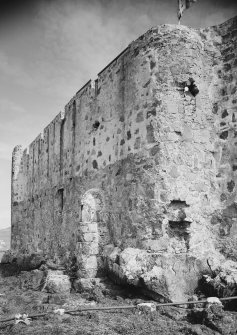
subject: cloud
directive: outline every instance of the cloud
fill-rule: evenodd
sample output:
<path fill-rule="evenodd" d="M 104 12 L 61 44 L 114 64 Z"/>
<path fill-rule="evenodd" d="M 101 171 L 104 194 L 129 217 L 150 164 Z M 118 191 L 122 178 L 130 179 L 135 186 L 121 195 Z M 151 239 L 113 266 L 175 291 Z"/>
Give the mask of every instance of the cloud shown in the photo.
<path fill-rule="evenodd" d="M 29 87 L 33 87 L 34 86 L 34 82 L 32 78 L 31 78 L 29 74 L 27 74 L 26 70 L 20 66 L 17 62 L 11 61 L 11 57 L 4 53 L 5 52 L 0 51 L 0 72 L 2 76 L 8 77 L 17 82 L 18 84 Z"/>
<path fill-rule="evenodd" d="M 11 154 L 13 150 L 13 149 L 12 145 L 7 144 L 9 143 L 3 142 L 0 141 L 0 159 L 4 159 L 7 160 L 11 159 Z"/>
<path fill-rule="evenodd" d="M 21 115 L 26 113 L 24 112 L 26 112 L 24 108 L 18 105 L 14 102 L 6 99 L 1 99 L 0 102 L 0 113 L 1 115 L 6 114 L 9 118 L 9 112 L 11 116 L 16 113 Z"/>
<path fill-rule="evenodd" d="M 0 130 L 0 159 L 2 159 L 10 161 L 13 148 L 17 144 L 16 140 L 19 134 L 23 137 L 26 130 L 25 126 L 27 126 L 27 113 L 25 109 L 21 106 L 10 100 L 4 99 L 0 99 L 0 113 L 1 117 Z"/>
<path fill-rule="evenodd" d="M 45 8 L 45 3 L 42 3 L 34 22 L 34 26 L 31 30 L 23 29 L 10 34 L 9 38 L 5 38 L 1 44 L 3 50 L 0 54 L 0 74 L 22 87 L 55 97 L 64 95 L 66 104 L 68 99 L 86 82 L 92 77 L 94 78 L 98 72 L 120 52 L 136 36 L 134 32 L 129 32 L 127 25 L 122 17 L 118 17 L 114 20 L 106 20 L 102 14 L 100 6 L 91 7 L 69 1 L 61 3 L 59 7 L 57 2 L 53 2 Z M 121 26 L 118 34 L 118 26 Z"/>
<path fill-rule="evenodd" d="M 9 160 L 3 159 L 2 160 L 0 156 L 0 178 L 1 182 L 0 213 L 0 229 L 4 227 L 10 226 L 10 201 L 11 183 L 10 179 L 11 175 L 11 155 Z M 2 150 L 2 147 L 3 143 L 0 143 L 0 147 Z M 7 148 L 5 148 L 5 143 L 4 146 L 5 150 L 7 150 Z"/>
<path fill-rule="evenodd" d="M 21 127 L 21 123 L 25 123 L 27 126 L 27 111 L 21 106 L 17 104 L 13 101 L 9 100 L 2 98 L 4 99 L 0 99 L 0 113 L 1 117 L 0 130 L 1 130 L 0 135 L 0 139 L 3 138 L 4 132 L 9 133 L 17 131 L 17 129 L 20 130 L 25 131 L 25 129 Z M 11 138 L 6 136 L 5 139 L 9 142 L 7 143 L 11 142 Z"/>
<path fill-rule="evenodd" d="M 66 104 L 72 95 L 91 78 L 95 78 L 97 73 L 104 67 L 133 40 L 152 26 L 165 23 L 177 23 L 176 12 L 176 1 L 172 0 L 163 1 L 159 0 L 119 0 L 72 0 L 64 1 L 60 0 L 48 1 L 44 0 L 36 1 L 30 0 L 31 5 L 26 12 L 31 11 L 31 19 L 22 25 L 16 26 L 14 22 L 5 33 L 5 38 L 1 43 L 0 62 L 0 74 L 10 78 L 20 86 L 51 97 L 60 98 Z M 205 25 L 214 24 L 225 20 L 226 16 L 233 9 L 234 3 L 229 0 L 225 2 L 228 9 L 224 10 L 222 1 L 207 1 L 203 2 L 200 0 L 190 9 L 188 14 L 183 17 L 184 23 L 195 25 Z M 28 6 L 29 1 L 22 1 L 21 7 L 18 0 L 18 7 L 23 8 Z M 209 14 L 208 19 L 203 14 L 204 10 Z"/>
<path fill-rule="evenodd" d="M 151 22 L 152 8 L 158 5 L 154 2 L 149 2 L 147 8 L 142 2 L 138 2 L 135 6 L 131 1 L 121 3 L 117 1 L 105 2 L 107 1 L 90 1 L 86 3 L 82 1 L 58 1 L 46 6 L 44 2 L 41 3 L 36 21 L 38 28 L 34 41 L 40 41 L 40 47 L 37 48 L 37 53 L 31 53 L 31 58 L 28 63 L 35 78 L 37 78 L 37 89 L 51 95 L 60 96 L 64 95 L 68 99 L 82 86 L 91 78 L 95 78 L 97 74 L 131 42 L 151 26 Z M 29 43 L 32 50 L 36 50 L 36 45 Z M 168 14 L 168 6 L 162 5 L 162 9 L 167 7 L 167 16 Z M 156 21 L 155 14 L 153 14 L 154 24 Z"/>

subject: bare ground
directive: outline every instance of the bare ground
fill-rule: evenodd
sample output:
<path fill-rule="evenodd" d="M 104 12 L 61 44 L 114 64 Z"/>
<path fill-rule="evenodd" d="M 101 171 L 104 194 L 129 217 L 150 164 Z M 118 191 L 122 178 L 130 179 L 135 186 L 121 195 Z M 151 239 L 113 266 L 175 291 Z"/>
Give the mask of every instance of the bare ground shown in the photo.
<path fill-rule="evenodd" d="M 237 320 L 237 312 L 226 311 L 222 326 L 215 328 L 214 324 L 204 325 L 200 320 L 190 317 L 191 310 L 186 308 L 170 307 L 161 307 L 155 312 L 142 312 L 138 309 L 130 310 L 92 311 L 75 313 L 74 315 L 65 314 L 61 316 L 51 312 L 56 308 L 62 308 L 66 310 L 75 310 L 81 307 L 85 307 L 135 305 L 139 303 L 150 301 L 146 297 L 142 296 L 139 292 L 117 286 L 108 281 L 104 281 L 103 289 L 96 289 L 92 292 L 79 294 L 74 292 L 68 295 L 56 294 L 51 294 L 37 290 L 28 289 L 24 290 L 19 288 L 19 276 L 0 276 L 0 320 L 12 317 L 18 313 L 34 314 L 48 312 L 46 316 L 33 319 L 29 326 L 22 323 L 17 324 L 13 321 L 9 322 L 0 322 L 0 334 L 23 335 L 39 335 L 48 334 L 59 335 L 63 334 L 72 335 L 116 335 L 120 334 L 139 335 L 156 335 L 168 334 L 173 335 L 184 334 L 203 335 L 225 334 L 232 335 L 237 334 L 236 327 L 228 327 L 224 325 L 225 323 L 229 325 Z"/>

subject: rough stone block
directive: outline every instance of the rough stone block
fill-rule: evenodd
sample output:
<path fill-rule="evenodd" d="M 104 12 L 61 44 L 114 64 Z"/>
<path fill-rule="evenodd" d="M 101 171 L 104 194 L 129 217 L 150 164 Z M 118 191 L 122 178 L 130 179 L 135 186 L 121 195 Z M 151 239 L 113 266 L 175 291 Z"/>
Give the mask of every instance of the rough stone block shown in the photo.
<path fill-rule="evenodd" d="M 69 278 L 66 274 L 65 276 L 62 271 L 55 271 L 49 270 L 48 275 L 47 273 L 46 284 L 45 289 L 50 293 L 70 293 L 71 287 L 71 283 Z"/>
<path fill-rule="evenodd" d="M 31 271 L 22 271 L 18 276 L 19 281 L 19 285 L 21 289 L 27 289 L 40 290 L 43 286 L 45 275 L 43 271 L 38 270 L 35 270 Z"/>
<path fill-rule="evenodd" d="M 81 225 L 80 226 L 80 230 L 84 233 L 89 233 L 87 232 L 96 233 L 98 232 L 98 224 L 97 222 L 93 223 L 94 222 L 88 222 L 88 223 Z"/>
<path fill-rule="evenodd" d="M 82 293 L 83 292 L 92 292 L 96 286 L 98 286 L 100 283 L 100 279 L 98 278 L 79 278 L 81 279 L 77 279 L 73 282 L 73 286 L 76 292 Z"/>
<path fill-rule="evenodd" d="M 83 234 L 83 240 L 86 242 L 98 242 L 98 237 L 99 239 L 98 233 L 91 232 L 87 232 Z"/>
<path fill-rule="evenodd" d="M 9 264 L 13 263 L 14 259 L 16 262 L 16 259 L 17 253 L 11 250 L 7 250 L 3 255 L 1 261 L 2 264 Z"/>
<path fill-rule="evenodd" d="M 137 305 L 137 307 L 140 311 L 145 312 L 155 312 L 156 310 L 156 305 L 153 303 L 141 303 Z"/>
<path fill-rule="evenodd" d="M 91 255 L 95 255 L 99 253 L 99 247 L 97 242 L 77 242 L 76 246 L 76 250 L 80 253 L 83 254 Z"/>
<path fill-rule="evenodd" d="M 111 260 L 109 252 L 106 257 L 106 263 L 109 271 L 113 275 L 112 278 L 121 280 L 125 283 L 136 286 L 140 286 L 141 281 L 143 283 L 143 287 L 148 291 L 153 293 L 153 299 L 157 299 L 157 297 L 163 298 L 174 301 L 181 301 L 187 299 L 188 295 L 193 293 L 198 281 L 197 270 L 194 268 L 192 259 L 189 260 L 185 257 L 181 256 L 178 262 L 175 256 L 171 257 L 168 252 L 162 253 L 151 252 L 135 248 L 127 248 L 120 252 L 116 251 L 111 253 Z M 189 262 L 188 270 L 187 267 L 187 262 Z"/>

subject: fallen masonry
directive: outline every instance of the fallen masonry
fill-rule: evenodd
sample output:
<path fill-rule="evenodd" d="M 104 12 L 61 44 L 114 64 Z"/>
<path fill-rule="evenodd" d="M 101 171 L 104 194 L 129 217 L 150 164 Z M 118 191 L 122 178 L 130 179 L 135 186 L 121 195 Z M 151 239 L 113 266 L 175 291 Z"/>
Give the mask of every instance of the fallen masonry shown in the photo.
<path fill-rule="evenodd" d="M 95 278 L 80 278 L 81 293 L 63 291 L 53 292 L 47 288 L 27 286 L 30 281 L 26 275 L 34 275 L 46 270 L 36 270 L 19 272 L 17 276 L 7 272 L 11 265 L 1 264 L 0 269 L 0 334 L 30 335 L 34 333 L 41 334 L 59 332 L 63 334 L 70 331 L 73 335 L 102 333 L 106 330 L 111 335 L 123 334 L 127 333 L 131 334 L 144 335 L 145 330 L 148 334 L 168 334 L 172 335 L 193 334 L 215 335 L 217 330 L 220 334 L 231 335 L 236 332 L 237 313 L 226 310 L 226 303 L 230 301 L 236 302 L 237 297 L 218 298 L 212 297 L 205 299 L 200 296 L 193 296 L 191 301 L 186 301 L 171 303 L 158 303 L 149 299 L 134 289 L 116 285 L 107 279 Z M 61 276 L 60 272 L 53 270 L 55 275 Z M 21 282 L 24 282 L 24 287 L 19 288 Z"/>

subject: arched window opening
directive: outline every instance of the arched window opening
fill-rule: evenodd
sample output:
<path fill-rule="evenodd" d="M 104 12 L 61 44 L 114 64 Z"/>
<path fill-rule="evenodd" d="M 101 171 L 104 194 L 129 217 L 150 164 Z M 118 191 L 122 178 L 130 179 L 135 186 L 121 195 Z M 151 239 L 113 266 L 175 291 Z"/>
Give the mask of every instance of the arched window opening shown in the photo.
<path fill-rule="evenodd" d="M 101 196 L 99 192 L 93 191 L 88 191 L 90 192 L 86 192 L 82 199 L 81 204 L 81 218 L 82 222 L 99 222 L 100 220 L 100 215 L 103 205 L 103 201 Z"/>

